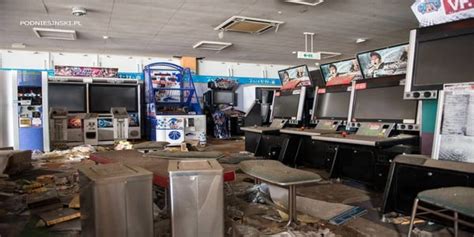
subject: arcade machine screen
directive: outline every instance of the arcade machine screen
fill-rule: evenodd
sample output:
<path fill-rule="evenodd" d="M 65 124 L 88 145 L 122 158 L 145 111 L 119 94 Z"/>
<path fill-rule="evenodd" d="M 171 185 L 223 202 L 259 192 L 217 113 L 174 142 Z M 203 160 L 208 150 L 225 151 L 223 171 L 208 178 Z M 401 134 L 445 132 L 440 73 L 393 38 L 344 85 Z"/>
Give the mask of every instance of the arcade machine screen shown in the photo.
<path fill-rule="evenodd" d="M 326 83 L 326 86 L 344 85 L 351 84 L 352 80 L 358 80 L 363 78 L 360 69 L 359 65 L 356 59 L 349 59 L 320 65 L 320 70 Z"/>
<path fill-rule="evenodd" d="M 416 49 L 414 62 L 413 87 L 420 87 L 432 85 L 437 85 L 439 90 L 442 88 L 442 84 L 449 83 L 469 82 L 473 81 L 474 69 L 472 62 L 474 51 L 474 33 L 472 34 L 467 34 L 446 38 L 418 42 Z"/>
<path fill-rule="evenodd" d="M 77 113 L 86 113 L 86 84 L 66 84 L 48 83 L 48 101 L 49 107 L 63 107 L 67 108 L 68 112 Z"/>
<path fill-rule="evenodd" d="M 91 84 L 89 87 L 90 112 L 95 113 L 110 113 L 110 109 L 113 107 L 125 107 L 127 110 L 127 112 L 138 112 L 138 104 L 137 86 L 111 85 L 95 85 Z"/>
<path fill-rule="evenodd" d="M 312 81 L 311 83 L 310 75 L 308 69 L 306 65 L 302 65 L 298 66 L 282 70 L 281 69 L 278 73 L 282 83 L 282 90 L 293 90 L 301 87 L 302 86 L 312 86 Z"/>
<path fill-rule="evenodd" d="M 357 54 L 357 58 L 359 62 L 361 69 L 365 79 L 369 79 L 374 78 L 390 76 L 401 75 L 406 74 L 408 57 L 408 44 L 403 44 L 381 49 L 374 50 Z"/>
<path fill-rule="evenodd" d="M 236 105 L 235 95 L 234 91 L 216 90 L 214 90 L 213 93 L 213 103 L 216 104 L 227 104 Z"/>
<path fill-rule="evenodd" d="M 331 92 L 329 93 L 324 93 L 318 94 L 317 99 L 317 104 L 316 111 L 315 115 L 316 119 L 347 119 L 350 101 L 350 97 L 351 93 L 349 92 Z"/>
<path fill-rule="evenodd" d="M 275 96 L 273 108 L 273 118 L 293 118 L 297 117 L 299 105 L 300 95 L 298 94 L 294 94 L 296 95 L 285 95 Z"/>
<path fill-rule="evenodd" d="M 391 87 L 370 88 L 357 90 L 355 96 L 354 113 L 353 117 L 358 121 L 368 120 L 369 121 L 388 121 L 412 123 L 416 122 L 417 108 L 417 101 L 409 100 L 403 100 L 404 86 L 393 86 Z"/>

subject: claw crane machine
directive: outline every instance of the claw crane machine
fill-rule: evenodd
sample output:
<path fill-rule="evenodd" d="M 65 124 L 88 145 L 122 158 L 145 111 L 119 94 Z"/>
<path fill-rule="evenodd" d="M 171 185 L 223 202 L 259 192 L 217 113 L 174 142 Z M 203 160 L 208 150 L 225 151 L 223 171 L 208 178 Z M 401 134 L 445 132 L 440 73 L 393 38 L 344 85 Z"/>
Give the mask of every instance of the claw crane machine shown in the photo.
<path fill-rule="evenodd" d="M 191 72 L 189 68 L 185 68 L 171 63 L 158 62 L 147 65 L 144 69 L 145 83 L 145 99 L 147 115 L 146 116 L 147 127 L 146 136 L 148 140 L 157 141 L 166 141 L 173 145 L 177 145 L 182 143 L 195 141 L 204 144 L 206 140 L 206 118 L 202 111 L 193 81 Z"/>

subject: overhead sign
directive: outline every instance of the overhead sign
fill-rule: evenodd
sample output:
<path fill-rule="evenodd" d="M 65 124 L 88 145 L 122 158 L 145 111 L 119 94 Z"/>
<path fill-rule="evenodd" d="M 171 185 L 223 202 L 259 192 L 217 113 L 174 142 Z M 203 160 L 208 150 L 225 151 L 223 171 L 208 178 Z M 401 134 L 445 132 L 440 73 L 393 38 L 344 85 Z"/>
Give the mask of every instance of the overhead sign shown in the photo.
<path fill-rule="evenodd" d="M 312 52 L 310 52 L 298 51 L 297 54 L 297 58 L 302 59 L 307 59 L 320 60 L 321 58 L 320 59 L 320 54 Z"/>
<path fill-rule="evenodd" d="M 411 7 L 412 10 L 419 22 L 421 27 L 440 24 L 453 21 L 470 18 L 474 17 L 474 0 L 416 0 L 414 4 Z"/>

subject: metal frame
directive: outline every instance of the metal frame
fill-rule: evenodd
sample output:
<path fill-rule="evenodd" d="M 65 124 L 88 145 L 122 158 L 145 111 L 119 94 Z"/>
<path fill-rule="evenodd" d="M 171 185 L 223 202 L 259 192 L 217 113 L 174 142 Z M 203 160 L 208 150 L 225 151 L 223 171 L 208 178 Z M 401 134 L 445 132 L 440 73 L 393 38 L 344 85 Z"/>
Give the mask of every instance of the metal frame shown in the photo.
<path fill-rule="evenodd" d="M 417 197 L 414 201 L 412 212 L 410 220 L 410 224 L 408 232 L 408 237 L 411 237 L 412 232 L 414 225 L 414 220 L 417 214 L 417 210 L 419 209 L 424 211 L 426 211 L 422 213 L 418 213 L 418 215 L 431 214 L 451 220 L 454 222 L 454 236 L 457 237 L 458 235 L 459 227 L 458 229 L 459 224 L 461 224 L 474 228 L 474 224 L 460 219 L 459 218 L 458 212 L 454 211 L 453 212 L 453 216 L 450 216 L 446 214 L 440 213 L 445 211 L 449 211 L 449 209 L 445 209 L 435 210 L 424 207 L 423 207 L 418 203 L 423 202 L 423 201 L 418 198 Z M 428 204 L 435 205 L 431 203 L 430 203 Z"/>

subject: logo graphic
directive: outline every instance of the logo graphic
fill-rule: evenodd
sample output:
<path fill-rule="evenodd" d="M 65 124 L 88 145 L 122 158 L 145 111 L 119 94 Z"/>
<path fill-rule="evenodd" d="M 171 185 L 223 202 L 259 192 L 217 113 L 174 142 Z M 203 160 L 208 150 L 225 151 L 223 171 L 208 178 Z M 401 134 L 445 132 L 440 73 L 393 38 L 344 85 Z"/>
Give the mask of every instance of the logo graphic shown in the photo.
<path fill-rule="evenodd" d="M 171 131 L 168 135 L 168 137 L 172 140 L 177 140 L 181 138 L 181 133 L 178 131 Z"/>

